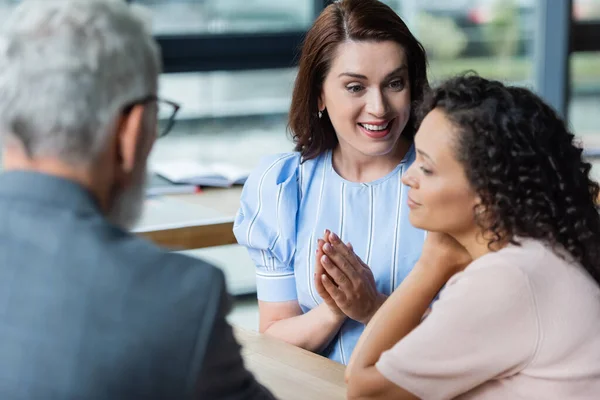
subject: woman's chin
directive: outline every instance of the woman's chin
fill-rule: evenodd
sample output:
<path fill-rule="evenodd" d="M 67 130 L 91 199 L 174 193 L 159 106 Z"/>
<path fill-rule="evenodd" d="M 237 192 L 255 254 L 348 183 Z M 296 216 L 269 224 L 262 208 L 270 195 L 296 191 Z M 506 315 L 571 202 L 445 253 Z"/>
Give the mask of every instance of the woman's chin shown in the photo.
<path fill-rule="evenodd" d="M 428 225 L 421 216 L 416 215 L 416 212 L 412 209 L 409 214 L 409 220 L 412 226 L 418 229 L 419 229 L 427 231 L 431 231 L 433 230 L 429 223 Z"/>
<path fill-rule="evenodd" d="M 380 139 L 365 138 L 367 140 L 361 140 L 357 150 L 366 155 L 373 156 L 383 156 L 388 155 L 392 153 L 397 149 L 398 143 L 400 136 L 400 132 L 393 132 Z"/>
<path fill-rule="evenodd" d="M 373 157 L 385 156 L 391 154 L 395 149 L 395 142 L 381 142 L 369 143 L 365 146 L 361 146 L 360 152 L 365 155 Z"/>

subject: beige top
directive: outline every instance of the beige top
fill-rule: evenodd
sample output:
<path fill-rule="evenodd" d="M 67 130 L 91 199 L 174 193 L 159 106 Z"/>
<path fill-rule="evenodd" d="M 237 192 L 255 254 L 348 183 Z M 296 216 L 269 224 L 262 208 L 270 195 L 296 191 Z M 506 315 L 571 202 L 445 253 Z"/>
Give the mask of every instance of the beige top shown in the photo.
<path fill-rule="evenodd" d="M 495 253 L 490 253 L 476 260 L 462 272 L 452 277 L 433 306 L 431 314 L 416 328 L 387 352 L 383 353 L 376 367 L 386 378 L 423 399 L 544 399 L 600 399 L 600 287 L 579 264 L 568 262 L 560 258 L 549 248 L 537 240 L 521 240 L 521 247 L 511 245 Z"/>

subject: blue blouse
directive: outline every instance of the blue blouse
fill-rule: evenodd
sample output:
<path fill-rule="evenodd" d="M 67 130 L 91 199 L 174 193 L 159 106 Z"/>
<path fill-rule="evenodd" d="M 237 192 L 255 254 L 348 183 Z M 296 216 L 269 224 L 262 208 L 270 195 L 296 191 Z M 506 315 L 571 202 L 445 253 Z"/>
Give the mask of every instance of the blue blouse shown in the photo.
<path fill-rule="evenodd" d="M 317 158 L 300 163 L 300 153 L 282 154 L 265 158 L 247 180 L 242 193 L 241 204 L 234 225 L 234 233 L 239 243 L 247 247 L 257 269 L 257 296 L 260 301 L 277 302 L 297 300 L 303 311 L 307 312 L 322 302 L 314 286 L 314 269 L 316 244 L 326 228 L 337 233 L 344 242 L 351 242 L 355 251 L 372 270 L 379 292 L 389 295 L 409 273 L 420 255 L 426 233 L 411 226 L 408 217 L 407 197 L 408 187 L 401 183 L 401 176 L 416 158 L 413 146 L 404 159 L 393 171 L 378 180 L 367 183 L 350 182 L 339 176 L 332 167 L 332 151 L 325 152 Z M 346 365 L 364 327 L 361 323 L 348 319 L 322 355 Z"/>

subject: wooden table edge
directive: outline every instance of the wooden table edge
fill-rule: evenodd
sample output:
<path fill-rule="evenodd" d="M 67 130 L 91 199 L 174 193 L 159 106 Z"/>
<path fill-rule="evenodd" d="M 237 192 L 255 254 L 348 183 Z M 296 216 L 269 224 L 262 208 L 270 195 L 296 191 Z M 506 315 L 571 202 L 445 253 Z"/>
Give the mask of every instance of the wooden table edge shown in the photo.
<path fill-rule="evenodd" d="M 238 243 L 233 233 L 233 220 L 222 222 L 170 228 L 136 232 L 139 235 L 151 241 L 160 246 L 176 250 L 189 250 L 222 245 L 234 244 Z"/>

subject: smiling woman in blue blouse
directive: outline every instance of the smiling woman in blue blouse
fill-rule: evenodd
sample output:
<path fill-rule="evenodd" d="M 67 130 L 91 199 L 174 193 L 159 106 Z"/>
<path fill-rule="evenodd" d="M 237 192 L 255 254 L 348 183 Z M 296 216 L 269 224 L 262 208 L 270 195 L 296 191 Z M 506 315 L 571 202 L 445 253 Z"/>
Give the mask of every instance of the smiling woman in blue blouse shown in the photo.
<path fill-rule="evenodd" d="M 413 140 L 415 129 L 414 105 L 422 100 L 427 81 L 425 51 L 400 18 L 386 4 L 373 0 L 342 0 L 327 7 L 307 34 L 303 48 L 290 111 L 290 127 L 296 143 L 296 152 L 266 158 L 246 182 L 234 228 L 238 242 L 247 247 L 257 267 L 257 288 L 260 318 L 260 331 L 306 349 L 320 353 L 338 362 L 346 364 L 365 325 L 385 300 L 409 273 L 420 255 L 425 236 L 424 232 L 409 225 L 405 187 L 400 178 L 415 159 Z M 335 233 L 345 242 L 352 242 L 354 251 L 364 262 L 365 267 L 348 278 L 351 282 L 332 282 L 335 274 L 325 275 L 317 241 L 331 237 Z M 328 297 L 323 284 L 334 283 L 345 291 L 337 302 Z M 333 233 L 324 238 L 326 229 Z"/>

